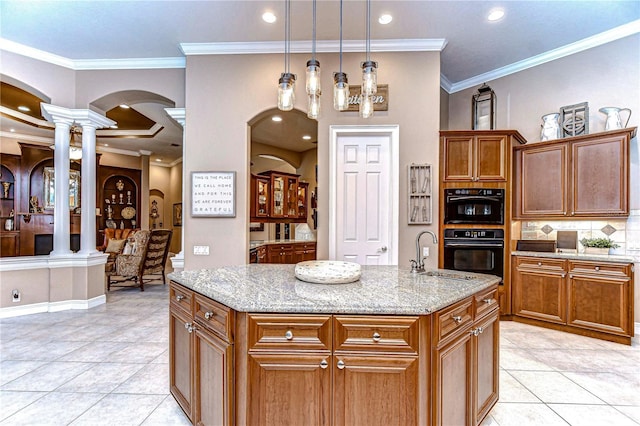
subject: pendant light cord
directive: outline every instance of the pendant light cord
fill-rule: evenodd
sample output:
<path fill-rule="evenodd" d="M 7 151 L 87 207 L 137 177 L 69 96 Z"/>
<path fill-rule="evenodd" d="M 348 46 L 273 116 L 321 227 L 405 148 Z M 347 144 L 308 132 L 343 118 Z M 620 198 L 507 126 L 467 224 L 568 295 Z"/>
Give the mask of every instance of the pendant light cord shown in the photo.
<path fill-rule="evenodd" d="M 367 12 L 366 33 L 366 61 L 369 62 L 370 60 L 370 24 L 371 18 L 370 20 L 371 8 L 371 0 L 367 0 L 366 5 Z"/>
<path fill-rule="evenodd" d="M 342 34 L 343 28 L 343 0 L 340 0 L 340 20 L 339 24 L 340 30 L 340 43 L 339 47 L 340 51 L 339 60 L 339 68 L 341 74 L 342 72 L 342 52 L 343 32 Z"/>
<path fill-rule="evenodd" d="M 285 5 L 285 67 L 286 73 L 290 73 L 290 46 L 291 34 L 290 11 L 290 0 L 286 0 Z"/>
<path fill-rule="evenodd" d="M 312 60 L 315 61 L 316 57 L 316 0 L 313 0 L 313 21 L 312 38 Z"/>

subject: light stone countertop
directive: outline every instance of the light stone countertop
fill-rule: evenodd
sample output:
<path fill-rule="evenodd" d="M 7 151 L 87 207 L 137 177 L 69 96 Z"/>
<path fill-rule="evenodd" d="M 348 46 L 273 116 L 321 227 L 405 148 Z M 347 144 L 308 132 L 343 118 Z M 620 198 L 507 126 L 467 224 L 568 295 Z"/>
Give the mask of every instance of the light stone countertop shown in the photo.
<path fill-rule="evenodd" d="M 575 253 L 564 252 L 560 253 L 548 252 L 520 251 L 511 252 L 512 256 L 523 256 L 544 258 L 563 259 L 586 261 L 603 261 L 617 263 L 633 263 L 634 259 L 633 257 L 621 255 L 603 255 L 597 254 Z"/>
<path fill-rule="evenodd" d="M 361 280 L 346 284 L 318 284 L 303 282 L 294 277 L 294 264 L 250 264 L 238 266 L 176 272 L 167 275 L 170 279 L 207 297 L 217 301 L 237 311 L 246 312 L 311 313 L 382 314 L 415 315 L 432 313 L 498 283 L 501 279 L 497 276 L 447 270 L 433 270 L 429 272 L 443 276 L 430 276 L 426 274 L 412 274 L 408 268 L 393 266 L 363 266 Z"/>

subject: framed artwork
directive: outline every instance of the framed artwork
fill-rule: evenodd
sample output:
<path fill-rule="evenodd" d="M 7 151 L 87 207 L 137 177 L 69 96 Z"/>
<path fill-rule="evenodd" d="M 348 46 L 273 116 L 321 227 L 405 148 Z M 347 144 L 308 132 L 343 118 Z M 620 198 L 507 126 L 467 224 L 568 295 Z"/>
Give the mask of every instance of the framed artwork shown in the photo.
<path fill-rule="evenodd" d="M 200 217 L 236 217 L 235 203 L 236 187 L 236 172 L 214 171 L 209 172 L 191 172 L 191 216 L 195 218 Z"/>
<path fill-rule="evenodd" d="M 173 226 L 178 227 L 182 226 L 182 203 L 176 203 L 174 204 L 173 205 L 173 216 L 172 214 L 173 220 Z"/>
<path fill-rule="evenodd" d="M 249 227 L 250 232 L 263 231 L 264 231 L 264 223 L 262 223 L 250 222 L 250 229 Z"/>

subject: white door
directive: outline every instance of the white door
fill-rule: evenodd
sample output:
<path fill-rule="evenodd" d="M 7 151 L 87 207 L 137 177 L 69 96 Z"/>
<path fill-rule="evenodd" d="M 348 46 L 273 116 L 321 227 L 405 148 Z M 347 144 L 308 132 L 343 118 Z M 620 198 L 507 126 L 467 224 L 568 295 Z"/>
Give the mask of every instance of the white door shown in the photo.
<path fill-rule="evenodd" d="M 331 126 L 330 225 L 330 258 L 355 262 L 365 265 L 380 265 L 397 264 L 398 196 L 398 126 Z"/>

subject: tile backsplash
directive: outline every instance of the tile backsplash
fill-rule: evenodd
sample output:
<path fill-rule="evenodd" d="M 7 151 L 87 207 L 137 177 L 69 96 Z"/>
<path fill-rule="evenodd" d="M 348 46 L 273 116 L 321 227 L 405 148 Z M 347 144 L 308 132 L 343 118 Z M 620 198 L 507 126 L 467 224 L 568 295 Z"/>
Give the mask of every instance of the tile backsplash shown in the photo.
<path fill-rule="evenodd" d="M 640 210 L 632 210 L 630 216 L 626 219 L 613 219 L 605 221 L 590 221 L 586 220 L 566 221 L 522 221 L 520 225 L 521 233 L 520 239 L 545 240 L 557 240 L 557 230 L 565 231 L 566 230 L 577 231 L 578 235 L 578 241 L 583 238 L 604 238 L 608 237 L 621 247 L 612 250 L 612 254 L 633 256 L 636 262 L 640 262 Z M 578 242 L 578 251 L 583 251 L 582 245 Z"/>

